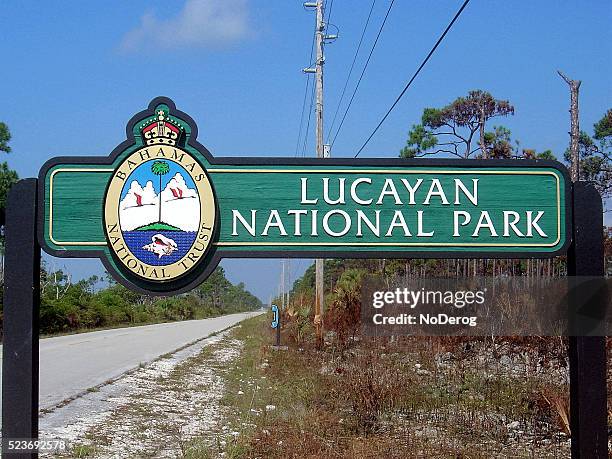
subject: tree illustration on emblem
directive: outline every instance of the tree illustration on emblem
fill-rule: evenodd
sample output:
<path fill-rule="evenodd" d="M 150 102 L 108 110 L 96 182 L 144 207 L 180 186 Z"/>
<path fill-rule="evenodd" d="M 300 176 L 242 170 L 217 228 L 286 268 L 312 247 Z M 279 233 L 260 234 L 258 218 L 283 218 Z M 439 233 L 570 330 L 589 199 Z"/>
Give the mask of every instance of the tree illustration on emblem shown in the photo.
<path fill-rule="evenodd" d="M 170 172 L 170 168 L 167 162 L 163 161 L 155 161 L 151 166 L 151 172 L 155 175 L 159 176 L 159 207 L 158 205 L 159 215 L 158 220 L 161 224 L 162 221 L 161 219 L 162 191 L 162 177 Z"/>

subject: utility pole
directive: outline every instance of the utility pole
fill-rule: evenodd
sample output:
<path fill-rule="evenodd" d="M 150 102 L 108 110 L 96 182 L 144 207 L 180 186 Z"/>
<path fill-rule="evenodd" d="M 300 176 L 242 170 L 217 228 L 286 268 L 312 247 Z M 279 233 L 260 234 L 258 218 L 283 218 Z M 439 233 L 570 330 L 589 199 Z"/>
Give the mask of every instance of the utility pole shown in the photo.
<path fill-rule="evenodd" d="M 329 157 L 329 150 L 324 144 L 323 137 L 323 66 L 325 62 L 324 51 L 324 45 L 326 40 L 335 40 L 338 35 L 326 35 L 326 25 L 324 21 L 324 0 L 318 0 L 315 2 L 307 2 L 303 4 L 307 8 L 316 8 L 316 44 L 316 63 L 315 68 L 307 68 L 303 70 L 306 73 L 315 73 L 315 92 L 316 102 L 315 106 L 316 130 L 316 154 L 317 158 L 322 158 Z M 315 326 L 319 343 L 322 343 L 323 330 L 322 330 L 324 310 L 324 259 L 315 259 Z"/>
<path fill-rule="evenodd" d="M 285 262 L 284 258 L 281 262 L 281 277 L 280 281 L 279 294 L 281 302 L 281 309 L 284 310 L 285 308 Z"/>
<path fill-rule="evenodd" d="M 289 299 L 291 287 L 291 276 L 290 261 L 288 258 L 286 261 L 286 299 L 285 303 L 287 308 L 289 307 Z"/>
<path fill-rule="evenodd" d="M 316 103 L 316 150 L 317 158 L 323 158 L 323 87 L 323 66 L 324 62 L 323 47 L 324 40 L 323 3 L 324 0 L 318 0 L 316 12 L 317 16 L 316 45 L 316 68 L 315 81 Z M 316 259 L 315 274 L 315 324 L 317 333 L 317 337 L 320 343 L 323 341 L 324 289 L 324 259 Z"/>
<path fill-rule="evenodd" d="M 581 80 L 573 80 L 569 78 L 562 72 L 558 70 L 557 72 L 570 87 L 570 112 L 571 118 L 570 141 L 571 165 L 571 176 L 572 182 L 576 182 L 580 179 L 579 148 L 580 129 L 579 124 L 578 103 L 579 89 L 581 84 Z"/>

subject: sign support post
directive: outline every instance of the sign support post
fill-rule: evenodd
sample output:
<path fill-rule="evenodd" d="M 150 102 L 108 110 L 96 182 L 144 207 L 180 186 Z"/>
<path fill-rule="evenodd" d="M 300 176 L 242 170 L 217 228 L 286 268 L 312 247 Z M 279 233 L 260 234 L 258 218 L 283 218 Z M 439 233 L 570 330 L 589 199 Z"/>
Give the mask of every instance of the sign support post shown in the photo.
<path fill-rule="evenodd" d="M 575 459 L 584 458 L 603 459 L 608 457 L 606 355 L 606 338 L 601 336 L 569 336 L 571 457 Z M 568 252 L 568 276 L 604 276 L 602 212 L 602 202 L 599 194 L 591 184 L 576 181 L 573 185 L 573 240 Z"/>
<path fill-rule="evenodd" d="M 26 179 L 19 182 L 11 188 L 7 201 L 6 222 L 4 305 L 4 334 L 2 394 L 2 427 L 3 449 L 7 447 L 7 439 L 38 439 L 39 379 L 39 336 L 40 270 L 40 249 L 37 239 L 37 179 Z M 24 458 L 37 457 L 37 453 L 21 452 L 10 456 L 16 458 Z"/>

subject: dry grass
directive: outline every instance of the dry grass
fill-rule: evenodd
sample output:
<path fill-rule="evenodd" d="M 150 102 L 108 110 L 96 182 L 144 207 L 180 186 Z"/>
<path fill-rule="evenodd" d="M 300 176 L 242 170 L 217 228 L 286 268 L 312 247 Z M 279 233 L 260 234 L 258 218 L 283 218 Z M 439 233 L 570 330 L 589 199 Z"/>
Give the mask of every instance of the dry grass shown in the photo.
<path fill-rule="evenodd" d="M 347 350 L 328 345 L 321 350 L 301 339 L 302 348 L 292 344 L 287 351 L 272 351 L 268 345 L 274 341 L 267 319 L 262 317 L 248 321 L 233 336 L 246 342 L 242 354 L 226 375 L 227 427 L 217 453 L 222 451 L 231 458 L 358 458 L 463 457 L 477 458 L 502 457 L 568 457 L 569 441 L 567 436 L 566 369 L 555 353 L 556 343 L 536 343 L 528 350 L 524 342 L 458 339 L 365 339 L 353 341 Z M 267 405 L 274 405 L 274 409 L 265 410 Z"/>

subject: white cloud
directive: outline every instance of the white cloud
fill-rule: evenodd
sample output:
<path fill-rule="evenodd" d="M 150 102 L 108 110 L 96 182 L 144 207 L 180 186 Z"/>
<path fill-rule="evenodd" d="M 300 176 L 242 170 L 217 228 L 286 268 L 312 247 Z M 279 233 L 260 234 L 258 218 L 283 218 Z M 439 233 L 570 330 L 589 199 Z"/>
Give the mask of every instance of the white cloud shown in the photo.
<path fill-rule="evenodd" d="M 173 49 L 187 46 L 192 47 L 214 47 L 233 43 L 245 38 L 249 35 L 247 0 L 186 0 L 184 5 L 177 15 L 171 7 L 160 14 L 146 13 L 142 16 L 140 25 L 126 34 L 120 46 L 121 50 L 127 52 L 134 52 L 148 47 L 167 49 Z M 171 6 L 173 2 L 167 2 L 166 6 Z"/>

